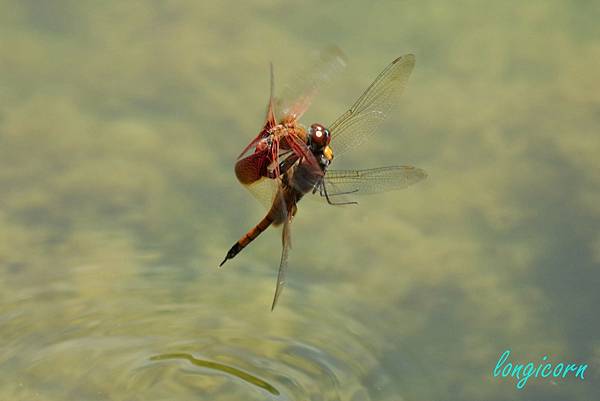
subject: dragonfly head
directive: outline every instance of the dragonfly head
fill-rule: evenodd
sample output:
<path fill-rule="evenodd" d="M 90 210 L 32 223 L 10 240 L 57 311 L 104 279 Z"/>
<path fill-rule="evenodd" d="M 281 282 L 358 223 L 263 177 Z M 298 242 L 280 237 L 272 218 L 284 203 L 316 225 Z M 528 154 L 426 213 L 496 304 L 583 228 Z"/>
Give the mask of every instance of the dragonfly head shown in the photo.
<path fill-rule="evenodd" d="M 319 123 L 315 123 L 310 126 L 309 131 L 308 139 L 309 145 L 313 151 L 319 151 L 326 147 L 330 142 L 331 138 L 329 130 Z"/>

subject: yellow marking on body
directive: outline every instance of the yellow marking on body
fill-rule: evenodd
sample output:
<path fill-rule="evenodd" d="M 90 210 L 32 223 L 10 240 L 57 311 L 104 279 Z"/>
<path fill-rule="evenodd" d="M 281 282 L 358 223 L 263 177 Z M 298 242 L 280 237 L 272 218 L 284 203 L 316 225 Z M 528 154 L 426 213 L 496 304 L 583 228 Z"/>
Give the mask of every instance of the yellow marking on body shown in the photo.
<path fill-rule="evenodd" d="M 323 154 L 327 160 L 331 161 L 333 158 L 333 153 L 332 149 L 328 146 L 326 146 L 323 151 Z"/>

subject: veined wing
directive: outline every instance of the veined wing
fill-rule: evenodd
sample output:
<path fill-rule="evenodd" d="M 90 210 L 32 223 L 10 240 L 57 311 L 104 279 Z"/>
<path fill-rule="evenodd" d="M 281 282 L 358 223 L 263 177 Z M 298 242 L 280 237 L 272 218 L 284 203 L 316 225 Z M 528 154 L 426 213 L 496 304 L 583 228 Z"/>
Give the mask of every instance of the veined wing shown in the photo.
<path fill-rule="evenodd" d="M 280 185 L 280 179 L 271 179 L 264 177 L 253 183 L 248 185 L 244 185 L 255 198 L 268 210 L 270 209 L 272 205 L 278 190 L 278 186 Z"/>
<path fill-rule="evenodd" d="M 279 210 L 284 213 L 283 217 L 282 238 L 282 250 L 276 285 L 276 287 L 271 309 L 272 311 L 274 309 L 282 292 L 284 287 L 288 264 L 288 254 L 291 247 L 291 234 L 290 227 L 293 216 L 292 210 L 295 206 L 286 203 L 285 196 L 277 196 L 275 202 L 280 202 L 279 206 Z"/>
<path fill-rule="evenodd" d="M 293 77 L 289 84 L 285 86 L 276 103 L 276 114 L 280 120 L 299 119 L 308 108 L 321 87 L 332 78 L 340 73 L 346 67 L 346 59 L 343 53 L 338 47 L 331 46 L 321 50 L 316 60 L 310 60 L 306 69 Z"/>
<path fill-rule="evenodd" d="M 359 170 L 328 170 L 324 178 L 324 184 L 328 191 L 335 187 L 334 192 L 329 192 L 329 197 L 341 194 L 351 194 L 353 195 L 372 194 L 402 189 L 414 184 L 426 178 L 427 174 L 424 170 L 411 166 L 388 166 L 378 168 Z"/>
<path fill-rule="evenodd" d="M 242 158 L 249 150 L 255 146 L 262 140 L 266 139 L 268 136 L 268 131 L 272 128 L 277 124 L 276 118 L 274 112 L 274 80 L 273 65 L 271 62 L 270 67 L 270 91 L 269 102 L 267 106 L 267 111 L 265 119 L 265 123 L 263 129 L 259 133 L 242 151 L 238 157 L 238 160 Z"/>
<path fill-rule="evenodd" d="M 271 310 L 274 309 L 283 290 L 285 283 L 286 276 L 288 264 L 288 254 L 291 247 L 291 235 L 290 230 L 291 220 L 288 218 L 286 218 L 283 224 L 282 231 L 282 251 L 276 284 L 276 288 L 272 305 Z"/>
<path fill-rule="evenodd" d="M 332 144 L 336 157 L 342 154 L 361 143 L 375 133 L 377 129 L 390 113 L 392 107 L 403 90 L 415 64 L 415 57 L 411 53 L 398 58 L 388 65 L 348 111 L 338 118 L 329 128 L 332 135 Z"/>

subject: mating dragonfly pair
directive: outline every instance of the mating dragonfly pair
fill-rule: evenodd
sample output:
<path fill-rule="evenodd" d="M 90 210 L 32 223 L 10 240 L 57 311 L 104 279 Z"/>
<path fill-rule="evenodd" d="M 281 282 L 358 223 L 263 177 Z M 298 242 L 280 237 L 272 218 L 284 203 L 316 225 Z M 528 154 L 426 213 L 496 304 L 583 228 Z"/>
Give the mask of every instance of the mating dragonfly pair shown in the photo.
<path fill-rule="evenodd" d="M 268 227 L 282 225 L 282 251 L 275 293 L 271 309 L 276 305 L 284 285 L 290 244 L 290 224 L 297 210 L 297 204 L 303 196 L 310 193 L 319 195 L 332 205 L 357 204 L 345 199 L 345 195 L 369 194 L 404 188 L 422 180 L 427 176 L 424 170 L 410 166 L 392 166 L 361 170 L 334 170 L 328 169 L 334 158 L 333 147 L 337 158 L 376 133 L 377 129 L 390 113 L 397 98 L 403 90 L 415 64 L 415 57 L 410 54 L 399 57 L 386 67 L 352 107 L 328 127 L 315 122 L 307 129 L 298 121 L 317 94 L 322 85 L 346 66 L 345 58 L 338 48 L 328 48 L 293 85 L 286 87 L 282 95 L 276 99 L 273 95 L 274 86 L 273 69 L 271 65 L 271 92 L 264 126 L 256 138 L 250 142 L 238 157 L 235 167 L 236 178 L 268 208 L 268 214 L 233 245 L 219 266 L 233 258 Z"/>

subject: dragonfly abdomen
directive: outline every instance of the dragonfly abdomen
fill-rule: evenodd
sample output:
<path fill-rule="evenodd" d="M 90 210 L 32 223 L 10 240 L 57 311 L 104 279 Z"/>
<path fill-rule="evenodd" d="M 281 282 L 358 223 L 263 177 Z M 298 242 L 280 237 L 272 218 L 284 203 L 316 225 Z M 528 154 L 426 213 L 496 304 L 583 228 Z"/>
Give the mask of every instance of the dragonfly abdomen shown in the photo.
<path fill-rule="evenodd" d="M 233 258 L 273 223 L 273 219 L 270 212 L 256 225 L 252 228 L 233 245 L 228 252 L 225 258 L 219 266 L 221 266 L 228 260 Z"/>
<path fill-rule="evenodd" d="M 281 224 L 289 216 L 293 216 L 296 211 L 296 200 L 299 196 L 298 192 L 291 188 L 287 187 L 279 191 L 274 201 L 272 206 L 267 214 L 257 225 L 252 228 L 231 247 L 226 256 L 219 266 L 221 266 L 228 260 L 233 258 L 247 246 L 272 224 L 277 225 Z"/>

